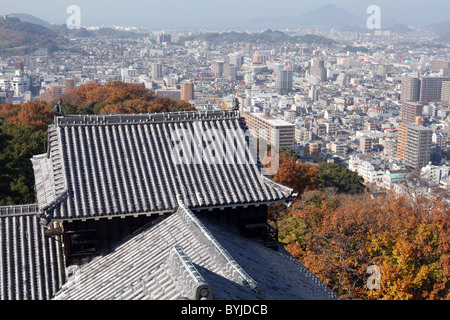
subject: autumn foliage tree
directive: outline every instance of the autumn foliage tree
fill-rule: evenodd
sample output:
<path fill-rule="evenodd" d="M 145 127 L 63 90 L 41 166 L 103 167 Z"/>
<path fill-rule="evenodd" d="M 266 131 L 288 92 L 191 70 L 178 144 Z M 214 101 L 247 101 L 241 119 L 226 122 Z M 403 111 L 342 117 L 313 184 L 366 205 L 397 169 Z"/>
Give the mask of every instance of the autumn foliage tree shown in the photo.
<path fill-rule="evenodd" d="M 132 84 L 119 81 L 113 81 L 103 85 L 92 83 L 80 86 L 61 97 L 64 103 L 63 111 L 72 114 L 105 114 L 118 113 L 122 114 L 127 113 L 152 113 L 182 111 L 192 111 L 196 108 L 184 101 L 176 101 L 167 97 L 157 97 L 154 92 L 146 88 L 141 84 Z"/>
<path fill-rule="evenodd" d="M 316 166 L 302 163 L 301 160 L 296 160 L 295 158 L 281 154 L 279 156 L 279 166 L 278 170 L 271 178 L 275 181 L 283 185 L 293 188 L 295 193 L 301 194 L 305 191 L 317 189 L 319 185 L 318 175 L 318 171 Z"/>
<path fill-rule="evenodd" d="M 46 131 L 48 126 L 52 122 L 54 115 L 53 108 L 48 106 L 45 102 L 39 101 L 30 101 L 23 104 L 16 116 L 11 119 L 11 122 L 15 124 L 19 124 L 32 127 L 33 129 Z"/>
<path fill-rule="evenodd" d="M 450 253 L 449 208 L 447 203 L 439 199 L 432 199 L 421 198 L 411 202 L 408 197 L 391 194 L 381 198 L 373 198 L 368 195 L 350 196 L 315 190 L 304 193 L 302 199 L 296 202 L 278 222 L 280 240 L 286 247 L 288 251 L 332 289 L 343 299 L 415 299 L 450 299 Z M 369 267 L 375 265 L 380 269 L 380 289 L 373 289 L 368 283 L 371 275 Z"/>
<path fill-rule="evenodd" d="M 318 189 L 319 185 L 318 169 L 313 165 L 302 163 L 300 159 L 292 155 L 292 153 L 285 149 L 282 149 L 278 156 L 272 158 L 278 160 L 278 169 L 275 174 L 271 176 L 271 179 L 281 184 L 291 188 L 300 197 L 305 191 Z M 271 205 L 268 210 L 268 219 L 276 224 L 280 216 L 284 214 L 285 208 L 281 203 L 277 205 Z M 272 165 L 268 160 L 274 151 L 267 152 L 268 153 L 263 161 L 266 167 Z"/>

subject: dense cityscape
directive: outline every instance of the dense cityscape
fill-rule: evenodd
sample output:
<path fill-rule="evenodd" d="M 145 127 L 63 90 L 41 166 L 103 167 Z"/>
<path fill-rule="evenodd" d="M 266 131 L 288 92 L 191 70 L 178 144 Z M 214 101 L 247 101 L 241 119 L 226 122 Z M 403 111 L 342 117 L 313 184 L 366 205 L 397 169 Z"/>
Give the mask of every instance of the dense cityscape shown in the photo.
<path fill-rule="evenodd" d="M 206 224 L 194 236 L 212 229 L 207 250 L 199 251 L 205 242 L 184 244 L 190 256 L 176 245 L 167 257 L 167 268 L 187 268 L 196 282 L 194 299 L 212 298 L 211 291 L 220 299 L 253 299 L 242 289 L 213 290 L 225 285 L 202 270 L 219 268 L 219 263 L 196 268 L 189 261 L 197 254 L 209 255 L 213 247 L 223 254 L 221 244 L 239 257 L 241 248 L 236 244 L 229 246 L 215 226 L 203 220 L 206 216 L 201 210 L 226 212 L 227 218 L 216 220 L 234 230 L 234 214 L 239 214 L 240 231 L 245 216 L 246 228 L 265 228 L 258 236 L 264 235 L 264 245 L 269 248 L 267 235 L 276 234 L 287 250 L 313 272 L 312 260 L 302 260 L 312 249 L 301 241 L 289 243 L 293 233 L 282 216 L 300 219 L 301 215 L 269 208 L 269 225 L 267 221 L 267 207 L 283 203 L 302 213 L 306 205 L 296 186 L 283 186 L 288 183 L 274 174 L 274 182 L 253 182 L 253 171 L 210 171 L 202 167 L 179 169 L 163 163 L 168 150 L 156 147 L 172 123 L 209 121 L 211 129 L 233 128 L 236 109 L 252 136 L 295 155 L 297 166 L 303 165 L 323 170 L 324 163 L 333 164 L 360 177 L 368 202 L 393 195 L 421 203 L 422 199 L 438 199 L 448 206 L 450 198 L 450 48 L 436 30 L 398 25 L 387 29 L 356 27 L 294 27 L 275 29 L 222 30 L 216 29 L 157 29 L 123 26 L 106 27 L 92 26 L 72 30 L 42 22 L 39 26 L 53 31 L 45 42 L 13 46 L 11 26 L 25 21 L 39 24 L 26 15 L 4 15 L 0 18 L 0 26 L 7 26 L 0 35 L 0 101 L 2 122 L 6 117 L 6 111 L 34 102 L 43 103 L 56 114 L 48 126 L 45 154 L 33 155 L 32 159 L 37 193 L 36 206 L 23 209 L 27 216 L 35 210 L 50 237 L 61 236 L 66 248 L 64 261 L 86 266 L 83 276 L 95 278 L 97 267 L 88 250 L 99 252 L 151 222 L 153 232 L 144 231 L 137 237 L 157 242 L 167 226 L 176 226 L 181 234 L 191 234 L 186 226 Z M 186 102 L 199 113 L 182 113 L 164 122 L 156 114 L 103 118 L 88 111 L 83 115 L 64 115 L 57 108 L 67 95 L 93 84 L 102 86 L 117 82 L 142 86 L 156 97 Z M 68 299 L 78 297 L 93 299 L 173 299 L 175 292 L 183 297 L 180 288 L 158 273 L 158 286 L 168 288 L 157 294 L 155 289 L 139 292 L 136 285 L 130 292 L 127 282 L 109 296 L 102 291 L 107 280 L 93 281 L 86 291 L 61 284 L 38 299 Z M 336 299 L 336 294 L 318 286 L 307 292 L 291 287 L 278 297 L 279 287 L 264 284 L 263 275 L 270 278 L 270 273 L 236 258 L 241 265 L 230 273 L 255 292 L 268 293 L 260 299 Z M 360 296 L 348 289 L 338 291 L 339 298 L 388 299 L 413 299 L 418 297 L 383 292 L 384 296 L 371 295 L 374 291 Z M 161 199 L 136 201 L 136 206 L 127 203 L 143 196 L 152 187 L 162 191 Z M 135 256 L 138 249 L 125 242 L 109 261 L 127 261 L 119 254 L 126 251 Z M 124 129 L 127 123 L 164 123 L 152 130 Z M 2 272 L 2 300 L 12 299 L 13 294 L 5 288 L 15 281 Z M 7 256 L 22 246 L 1 240 L 7 249 L 2 254 L 2 267 L 7 268 Z M 133 220 L 128 231 L 101 223 Z M 332 272 L 315 275 L 334 290 L 341 281 L 325 279 Z M 436 297 L 448 299 L 448 278 L 440 289 L 433 291 Z M 15 207 L 3 206 L 0 215 L 8 219 L 18 213 Z M 131 176 L 146 181 L 136 184 L 112 164 L 116 162 L 119 168 L 128 168 Z M 164 222 L 156 222 L 150 212 L 170 215 Z M 16 299 L 37 298 L 30 292 L 14 294 Z M 143 172 L 146 162 L 151 163 L 152 177 Z M 121 237 L 104 236 L 105 230 L 115 230 Z M 110 125 L 119 131 L 103 131 L 95 128 Z M 178 195 L 195 193 L 191 199 L 181 201 Z M 237 199 L 244 196 L 243 208 L 255 206 L 246 213 Z M 382 250 L 374 245 L 380 238 L 373 237 L 371 251 Z M 105 191 L 105 181 L 119 188 Z M 305 193 L 303 199 L 314 199 L 315 193 Z M 142 145 L 132 143 L 137 136 L 144 141 Z M 292 281 L 287 278 L 277 284 L 281 287 Z M 327 205 L 337 200 L 326 194 Z M 232 189 L 243 185 L 241 196 Z M 111 194 L 103 199 L 98 188 Z M 251 198 L 256 195 L 271 195 L 267 199 Z M 15 232 L 2 230 L 5 239 Z M 102 261 L 104 268 L 119 268 Z M 97 243 L 90 249 L 79 249 L 91 243 Z M 287 262 L 279 270 L 291 270 Z M 97 153 L 110 154 L 103 160 Z M 140 261 L 132 265 L 146 268 Z M 261 277 L 256 281 L 251 277 L 259 273 Z M 222 175 L 225 182 L 213 179 Z M 77 241 L 74 235 L 87 237 Z M 300 191 L 316 190 L 309 186 Z M 197 212 L 201 219 L 191 213 Z"/>
<path fill-rule="evenodd" d="M 351 46 L 338 42 L 327 45 L 295 43 L 266 44 L 230 42 L 225 43 L 203 40 L 182 40 L 189 36 L 194 39 L 193 32 L 152 31 L 136 39 L 75 37 L 71 39 L 67 48 L 50 54 L 43 49 L 22 57 L 2 57 L 0 61 L 0 95 L 4 100 L 19 104 L 36 99 L 52 102 L 60 95 L 78 86 L 92 82 L 103 84 L 114 80 L 143 84 L 158 95 L 188 101 L 198 110 L 211 110 L 231 107 L 235 96 L 239 99 L 245 117 L 263 119 L 264 126 L 284 126 L 281 145 L 294 148 L 306 162 L 330 161 L 358 172 L 366 183 L 378 189 L 400 188 L 405 176 L 413 169 L 419 169 L 431 185 L 447 190 L 450 185 L 449 174 L 449 142 L 450 67 L 448 47 L 440 45 L 430 46 L 433 35 L 420 30 L 403 35 L 388 31 L 371 33 L 306 30 L 291 31 L 292 36 L 315 32 L 332 40 L 352 42 Z M 410 42 L 412 38 L 421 39 L 423 44 Z M 433 192 L 429 185 L 422 192 Z M 250 121 L 251 130 L 259 129 Z M 409 131 L 412 138 L 405 139 Z M 412 124 L 400 126 L 405 122 Z"/>

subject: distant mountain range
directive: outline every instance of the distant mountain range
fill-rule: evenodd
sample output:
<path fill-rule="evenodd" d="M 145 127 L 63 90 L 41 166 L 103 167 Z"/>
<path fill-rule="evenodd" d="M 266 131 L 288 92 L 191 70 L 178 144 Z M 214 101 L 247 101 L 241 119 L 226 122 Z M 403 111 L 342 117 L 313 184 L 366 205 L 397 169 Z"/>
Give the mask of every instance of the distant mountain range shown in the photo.
<path fill-rule="evenodd" d="M 361 27 L 365 26 L 365 20 L 353 14 L 346 10 L 330 4 L 315 10 L 296 16 L 291 16 L 264 18 L 249 19 L 248 24 L 257 24 L 263 26 L 270 26 L 272 27 L 277 26 L 281 28 L 292 27 L 309 27 L 332 28 L 346 26 L 354 26 Z"/>
<path fill-rule="evenodd" d="M 26 22 L 38 25 L 45 27 L 48 27 L 52 24 L 32 15 L 24 13 L 13 13 L 11 14 L 7 14 L 8 17 L 14 17 L 19 18 L 22 22 Z"/>
<path fill-rule="evenodd" d="M 247 27 L 261 29 L 271 29 L 275 30 L 289 28 L 310 28 L 329 29 L 333 28 L 337 30 L 346 31 L 367 32 L 366 21 L 367 17 L 360 17 L 344 9 L 331 4 L 329 4 L 317 9 L 295 16 L 274 17 L 266 18 L 255 18 L 242 23 Z M 42 28 L 52 31 L 58 36 L 67 37 L 102 37 L 104 36 L 122 38 L 129 37 L 139 37 L 137 33 L 126 31 L 121 31 L 111 28 L 101 28 L 94 30 L 89 30 L 85 28 L 70 30 L 64 24 L 56 25 L 29 14 L 23 13 L 11 13 L 6 16 L 10 18 L 18 18 L 22 23 L 26 23 L 38 26 L 35 31 L 39 33 L 48 34 Z M 382 20 L 382 26 L 384 30 L 389 30 L 398 34 L 406 34 L 417 29 L 403 24 L 394 18 L 389 18 L 383 15 Z M 450 21 L 444 21 L 420 28 L 435 32 L 439 41 L 446 42 L 450 42 Z M 14 29 L 8 31 L 14 33 Z"/>
<path fill-rule="evenodd" d="M 41 25 L 23 21 L 16 17 L 9 16 L 0 18 L 0 53 L 7 55 L 16 55 L 29 53 L 40 48 L 46 48 L 51 52 L 57 50 L 61 40 L 55 32 Z"/>
<path fill-rule="evenodd" d="M 29 53 L 40 48 L 45 48 L 52 52 L 60 49 L 60 45 L 67 41 L 67 38 L 76 37 L 107 37 L 124 38 L 137 37 L 142 36 L 132 32 L 116 30 L 111 28 L 100 28 L 92 31 L 84 28 L 70 30 L 64 25 L 55 25 L 29 14 L 19 13 L 14 13 L 0 16 L 0 54 L 9 55 L 19 55 Z"/>

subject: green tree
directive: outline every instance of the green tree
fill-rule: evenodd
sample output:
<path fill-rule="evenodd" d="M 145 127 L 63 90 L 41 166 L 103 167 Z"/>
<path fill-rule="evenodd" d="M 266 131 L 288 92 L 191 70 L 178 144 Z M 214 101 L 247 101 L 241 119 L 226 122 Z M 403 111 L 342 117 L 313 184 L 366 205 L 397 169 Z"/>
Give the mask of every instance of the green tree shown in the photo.
<path fill-rule="evenodd" d="M 34 184 L 34 173 L 30 159 L 33 155 L 45 152 L 45 133 L 42 131 L 36 131 L 31 127 L 18 124 L 18 126 L 1 120 L 0 125 L 0 205 L 11 205 L 36 203 Z"/>
<path fill-rule="evenodd" d="M 288 147 L 284 146 L 280 147 L 279 148 L 279 154 L 291 158 L 295 161 L 299 160 L 300 159 L 300 155 L 298 153 L 294 152 L 293 148 Z"/>
<path fill-rule="evenodd" d="M 359 194 L 363 192 L 365 188 L 363 182 L 363 178 L 356 173 L 346 168 L 333 163 L 322 162 L 317 165 L 317 167 L 320 179 L 320 189 L 331 188 L 337 188 L 338 192 L 350 194 Z"/>

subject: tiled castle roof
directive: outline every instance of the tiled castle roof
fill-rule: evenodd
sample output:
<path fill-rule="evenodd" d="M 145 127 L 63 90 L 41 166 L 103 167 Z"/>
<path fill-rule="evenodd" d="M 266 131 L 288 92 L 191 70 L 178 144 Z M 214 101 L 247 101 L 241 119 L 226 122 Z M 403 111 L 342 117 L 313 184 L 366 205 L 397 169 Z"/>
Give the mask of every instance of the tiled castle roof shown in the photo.
<path fill-rule="evenodd" d="M 244 126 L 240 121 L 238 111 L 221 111 L 97 116 L 70 116 L 56 117 L 54 124 L 49 127 L 49 146 L 47 154 L 36 156 L 32 159 L 35 176 L 39 210 L 49 219 L 72 219 L 133 214 L 174 212 L 177 208 L 176 195 L 183 195 L 188 206 L 192 209 L 280 202 L 290 201 L 292 190 L 276 183 L 264 176 L 261 166 L 249 147 L 244 145 L 247 139 Z"/>
<path fill-rule="evenodd" d="M 33 157 L 38 204 L 26 206 L 0 207 L 0 300 L 43 299 L 270 299 L 337 299 L 336 295 L 295 259 L 284 251 L 276 252 L 208 221 L 201 220 L 193 214 L 193 210 L 256 205 L 290 201 L 294 191 L 265 177 L 260 164 L 250 157 L 242 144 L 246 139 L 245 128 L 239 120 L 239 113 L 234 111 L 217 111 L 143 115 L 75 116 L 56 117 L 53 125 L 49 126 L 48 153 Z M 81 267 L 64 269 L 65 261 L 57 220 L 92 219 L 106 217 L 147 214 L 166 213 Z M 228 133 L 231 138 L 223 140 L 226 149 L 233 150 L 234 163 L 203 162 L 216 156 L 219 144 L 213 133 Z M 207 152 L 203 161 L 187 161 L 182 157 L 198 151 Z M 188 144 L 184 137 L 201 136 Z M 40 224 L 42 218 L 47 218 L 48 230 Z M 177 145 L 179 152 L 171 153 Z"/>
<path fill-rule="evenodd" d="M 46 236 L 44 228 L 40 223 L 36 204 L 22 206 L 0 207 L 0 300 L 42 300 L 51 299 L 60 288 L 66 279 L 64 268 L 64 258 L 61 248 L 61 242 L 54 238 Z"/>
<path fill-rule="evenodd" d="M 277 252 L 238 235 L 227 229 L 207 221 L 201 221 L 181 202 L 177 211 L 167 215 L 156 223 L 145 227 L 120 243 L 107 254 L 95 258 L 90 262 L 80 268 L 76 276 L 56 294 L 55 299 L 60 300 L 94 299 L 99 300 L 107 299 L 132 300 L 136 299 L 165 300 L 185 299 L 199 300 L 203 294 L 206 298 L 220 300 L 307 300 L 318 299 L 322 300 L 337 299 L 336 295 L 315 276 L 290 255 L 282 251 Z"/>

